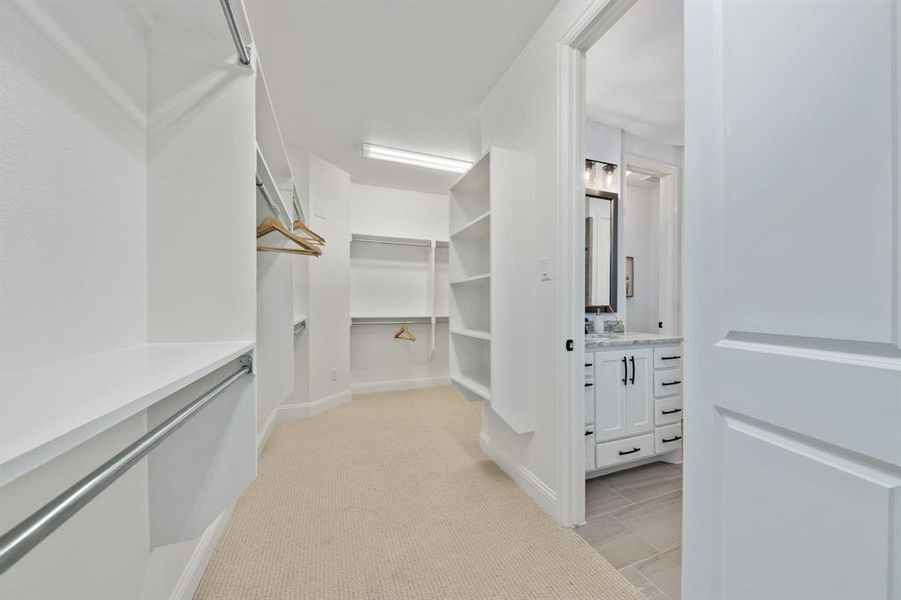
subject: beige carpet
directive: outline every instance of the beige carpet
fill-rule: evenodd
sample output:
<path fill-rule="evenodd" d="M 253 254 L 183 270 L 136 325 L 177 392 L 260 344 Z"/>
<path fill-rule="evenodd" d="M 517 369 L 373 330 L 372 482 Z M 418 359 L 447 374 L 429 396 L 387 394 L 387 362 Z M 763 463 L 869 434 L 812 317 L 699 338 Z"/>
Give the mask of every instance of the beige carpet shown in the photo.
<path fill-rule="evenodd" d="M 204 600 L 367 599 L 590 599 L 637 600 L 642 597 L 620 574 L 573 531 L 556 525 L 478 448 L 479 410 L 448 387 L 357 396 L 351 403 L 309 419 L 279 422 L 263 453 L 257 478 L 238 502 L 194 599 Z"/>

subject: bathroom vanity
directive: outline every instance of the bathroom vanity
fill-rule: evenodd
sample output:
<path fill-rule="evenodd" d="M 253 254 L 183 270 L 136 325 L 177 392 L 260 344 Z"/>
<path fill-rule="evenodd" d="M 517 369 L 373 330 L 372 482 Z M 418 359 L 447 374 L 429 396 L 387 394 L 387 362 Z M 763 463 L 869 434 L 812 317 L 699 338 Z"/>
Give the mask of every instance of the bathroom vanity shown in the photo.
<path fill-rule="evenodd" d="M 682 399 L 682 337 L 641 333 L 609 334 L 586 334 L 584 396 L 585 424 L 585 468 L 587 477 L 593 477 L 653 460 L 681 462 L 683 404 Z"/>

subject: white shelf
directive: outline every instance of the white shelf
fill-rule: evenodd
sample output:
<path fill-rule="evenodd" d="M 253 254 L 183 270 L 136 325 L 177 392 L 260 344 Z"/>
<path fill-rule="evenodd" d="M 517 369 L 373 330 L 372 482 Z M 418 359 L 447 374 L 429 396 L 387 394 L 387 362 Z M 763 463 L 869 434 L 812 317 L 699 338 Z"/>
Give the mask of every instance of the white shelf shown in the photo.
<path fill-rule="evenodd" d="M 471 329 L 467 329 L 451 328 L 450 333 L 454 335 L 458 335 L 481 340 L 490 341 L 491 337 L 489 332 Z"/>
<path fill-rule="evenodd" d="M 468 277 L 453 281 L 449 282 L 451 286 L 476 282 L 481 281 L 486 281 L 490 279 L 490 273 L 485 273 L 477 275 Z"/>
<path fill-rule="evenodd" d="M 489 387 L 479 382 L 474 379 L 461 374 L 457 374 L 450 376 L 453 383 L 464 388 L 482 399 L 486 401 L 490 401 L 491 396 Z"/>
<path fill-rule="evenodd" d="M 205 343 L 150 344 L 80 358 L 52 365 L 10 373 L 0 377 L 0 485 L 4 485 L 143 410 L 253 349 L 253 342 L 217 342 Z"/>
<path fill-rule="evenodd" d="M 375 243 L 404 246 L 424 247 L 428 248 L 431 247 L 433 240 L 429 239 L 400 237 L 357 233 L 352 233 L 351 242 Z M 444 240 L 435 240 L 436 247 L 448 247 L 448 242 Z"/>
<path fill-rule="evenodd" d="M 452 238 L 457 238 L 464 239 L 481 237 L 488 234 L 490 229 L 490 211 L 488 211 L 465 224 L 449 236 Z"/>

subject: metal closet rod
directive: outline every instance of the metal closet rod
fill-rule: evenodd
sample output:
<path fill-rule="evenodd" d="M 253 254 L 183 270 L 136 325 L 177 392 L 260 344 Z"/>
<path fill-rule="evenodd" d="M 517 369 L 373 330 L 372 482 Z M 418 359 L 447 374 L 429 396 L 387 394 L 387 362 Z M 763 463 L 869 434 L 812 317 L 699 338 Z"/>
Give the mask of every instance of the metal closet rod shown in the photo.
<path fill-rule="evenodd" d="M 263 196 L 267 204 L 270 211 L 277 218 L 281 219 L 281 213 L 276 206 L 269 193 L 264 183 L 260 177 L 256 174 L 256 184 L 259 190 Z"/>
<path fill-rule="evenodd" d="M 406 241 L 388 240 L 359 238 L 351 240 L 354 242 L 361 243 L 374 243 L 390 245 L 413 246 L 427 248 L 431 247 L 430 243 Z"/>
<path fill-rule="evenodd" d="M 159 444 L 211 402 L 242 376 L 251 372 L 253 362 L 249 354 L 239 358 L 241 365 L 238 371 L 220 382 L 205 394 L 191 402 L 53 499 L 0 537 L 0 575 L 7 570 L 100 493 L 114 482 Z"/>
<path fill-rule="evenodd" d="M 249 49 L 244 43 L 237 25 L 229 0 L 219 0 L 226 19 L 230 33 L 237 50 L 241 64 L 248 66 L 251 64 Z"/>

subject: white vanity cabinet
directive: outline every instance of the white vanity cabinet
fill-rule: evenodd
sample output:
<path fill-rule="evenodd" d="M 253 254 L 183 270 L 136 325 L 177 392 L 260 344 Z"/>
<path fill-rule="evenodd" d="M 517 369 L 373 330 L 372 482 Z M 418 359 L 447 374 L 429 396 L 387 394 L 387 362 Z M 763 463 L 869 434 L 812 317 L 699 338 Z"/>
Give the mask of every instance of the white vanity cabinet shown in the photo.
<path fill-rule="evenodd" d="M 669 345 L 626 345 L 595 352 L 586 351 L 585 371 L 586 471 L 602 471 L 622 464 L 672 452 L 681 447 L 682 387 L 681 344 Z"/>

